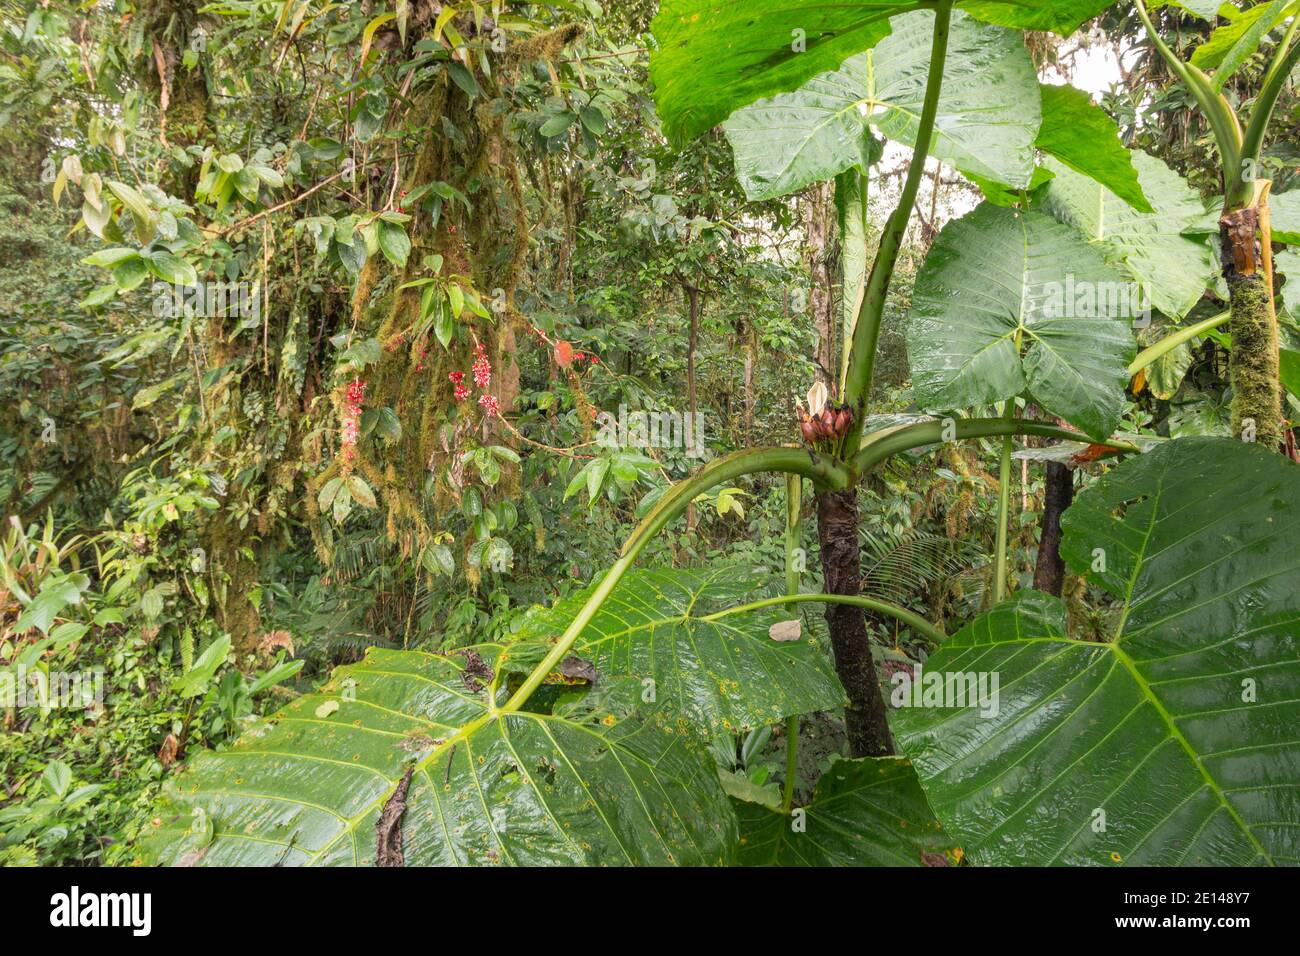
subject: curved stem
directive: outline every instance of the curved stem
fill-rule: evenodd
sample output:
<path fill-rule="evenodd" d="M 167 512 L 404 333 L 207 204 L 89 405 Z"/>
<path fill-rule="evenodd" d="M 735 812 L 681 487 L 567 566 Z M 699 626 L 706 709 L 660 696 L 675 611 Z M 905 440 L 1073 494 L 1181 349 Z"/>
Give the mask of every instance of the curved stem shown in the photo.
<path fill-rule="evenodd" d="M 1292 71 L 1300 60 L 1300 44 L 1292 45 L 1300 25 L 1300 15 L 1296 15 L 1277 51 L 1254 104 L 1243 139 L 1241 156 L 1257 160 L 1261 152 L 1264 138 L 1278 99 Z"/>
<path fill-rule="evenodd" d="M 786 594 L 791 595 L 798 594 L 800 586 L 800 567 L 796 557 L 801 541 L 802 479 L 799 475 L 786 475 L 787 508 L 785 536 L 785 566 Z"/>
<path fill-rule="evenodd" d="M 531 673 L 502 707 L 501 712 L 517 711 L 569 652 L 573 644 L 634 562 L 648 541 L 673 519 L 682 513 L 695 497 L 713 487 L 742 475 L 760 472 L 782 472 L 799 475 L 830 486 L 842 488 L 849 486 L 849 475 L 841 465 L 803 450 L 791 448 L 766 448 L 743 451 L 715 460 L 690 479 L 673 486 L 636 528 L 625 544 L 621 555 L 597 586 L 546 657 Z"/>
<path fill-rule="evenodd" d="M 933 135 L 946 61 L 953 0 L 941 0 L 935 8 L 935 20 L 925 98 L 918 124 L 914 150 L 898 204 L 885 226 L 865 290 L 852 341 L 843 399 L 854 411 L 854 419 L 844 443 L 843 448 L 854 448 L 861 434 L 883 314 L 894 271 L 922 178 Z"/>
<path fill-rule="evenodd" d="M 1215 316 L 1174 332 L 1139 353 L 1128 369 L 1128 374 L 1131 378 L 1161 358 L 1166 354 L 1184 343 L 1201 336 L 1209 331 L 1226 323 L 1231 317 L 1231 311 L 1226 311 Z"/>
<path fill-rule="evenodd" d="M 804 449 L 778 447 L 744 450 L 717 459 L 689 478 L 672 486 L 643 519 L 626 542 L 621 553 L 626 555 L 639 548 L 699 495 L 724 482 L 743 475 L 759 472 L 777 472 L 798 475 L 836 490 L 847 488 L 851 478 L 840 463 Z"/>
<path fill-rule="evenodd" d="M 999 478 L 998 525 L 996 535 L 994 595 L 994 603 L 999 603 L 1007 596 L 1008 562 L 1008 528 L 1010 516 L 1010 492 L 1012 455 L 1014 448 L 1013 435 L 1006 435 L 1003 439 L 999 462 Z"/>
<path fill-rule="evenodd" d="M 947 635 L 918 614 L 888 602 L 862 596 L 827 594 L 799 594 L 768 598 L 699 617 L 701 621 L 716 621 L 732 615 L 752 612 L 766 608 L 788 604 L 813 603 L 841 604 L 855 606 L 892 617 L 912 628 L 934 644 L 941 644 L 947 640 Z"/>
<path fill-rule="evenodd" d="M 786 475 L 786 490 L 787 494 L 785 548 L 786 593 L 788 597 L 798 596 L 800 588 L 800 564 L 796 559 L 801 538 L 802 478 L 795 475 Z M 798 757 L 800 718 L 797 713 L 786 717 L 786 772 L 784 781 L 782 806 L 787 816 L 792 810 L 796 784 Z"/>
<path fill-rule="evenodd" d="M 1142 0 L 1134 0 L 1134 6 L 1152 43 L 1199 104 L 1213 131 L 1220 154 L 1225 182 L 1226 204 L 1230 204 L 1246 187 L 1254 188 L 1242 180 L 1242 158 L 1250 156 L 1243 145 L 1243 136 L 1240 123 L 1230 105 L 1216 89 L 1203 71 L 1191 64 L 1184 62 L 1164 41 L 1153 24 Z"/>
<path fill-rule="evenodd" d="M 1029 435 L 1081 442 L 1092 442 L 1091 438 L 1079 432 L 1042 422 L 1013 418 L 977 418 L 924 422 L 889 430 L 863 444 L 850 463 L 855 475 L 864 475 L 895 454 L 947 440 L 960 440 L 1021 435 Z M 1100 443 L 1119 452 L 1139 454 L 1141 450 L 1130 443 L 1114 440 Z M 948 425 L 952 430 L 952 435 L 944 435 Z"/>

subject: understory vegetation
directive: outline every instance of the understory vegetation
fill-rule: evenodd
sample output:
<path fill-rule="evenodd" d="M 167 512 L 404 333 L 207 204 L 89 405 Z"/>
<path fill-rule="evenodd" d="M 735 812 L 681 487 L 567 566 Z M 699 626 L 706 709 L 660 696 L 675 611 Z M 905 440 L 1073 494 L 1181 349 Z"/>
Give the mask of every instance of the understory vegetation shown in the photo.
<path fill-rule="evenodd" d="M 1300 565 L 1292 534 L 1300 504 L 1300 0 L 863 0 L 653 0 L 516 3 L 509 0 L 0 0 L 0 865 L 1283 865 L 1300 863 Z"/>

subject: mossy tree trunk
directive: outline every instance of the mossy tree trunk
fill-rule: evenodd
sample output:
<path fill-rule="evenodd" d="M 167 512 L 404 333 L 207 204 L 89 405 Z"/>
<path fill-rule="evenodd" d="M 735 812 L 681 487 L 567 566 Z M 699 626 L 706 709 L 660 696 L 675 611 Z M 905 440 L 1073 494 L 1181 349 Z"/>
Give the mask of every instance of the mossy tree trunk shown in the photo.
<path fill-rule="evenodd" d="M 1279 344 L 1272 283 L 1271 242 L 1266 190 L 1262 192 L 1257 205 L 1225 213 L 1220 221 L 1220 237 L 1223 272 L 1229 291 L 1231 315 L 1229 328 L 1233 340 L 1228 376 L 1234 393 L 1231 404 L 1231 426 L 1233 434 L 1242 440 L 1255 441 L 1279 451 L 1286 445 L 1279 370 Z"/>

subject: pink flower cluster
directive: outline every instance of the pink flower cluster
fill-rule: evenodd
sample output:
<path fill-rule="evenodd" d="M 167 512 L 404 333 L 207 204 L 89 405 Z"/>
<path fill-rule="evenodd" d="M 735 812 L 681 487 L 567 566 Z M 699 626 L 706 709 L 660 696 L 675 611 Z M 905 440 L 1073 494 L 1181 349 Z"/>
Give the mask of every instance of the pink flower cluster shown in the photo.
<path fill-rule="evenodd" d="M 456 401 L 462 401 L 468 397 L 470 393 L 468 387 L 464 385 L 464 381 L 465 373 L 461 371 L 454 371 L 449 374 L 449 379 L 455 386 L 454 393 Z"/>
<path fill-rule="evenodd" d="M 471 369 L 474 384 L 482 391 L 490 386 L 492 371 L 486 348 L 481 342 L 476 347 L 476 356 Z M 454 395 L 457 402 L 466 400 L 470 395 L 470 390 L 465 383 L 465 373 L 461 371 L 452 371 L 448 377 L 454 387 Z M 479 396 L 478 403 L 490 417 L 499 415 L 500 407 L 499 400 L 491 394 L 485 392 Z"/>
<path fill-rule="evenodd" d="M 347 389 L 344 406 L 344 414 L 342 424 L 342 455 L 346 471 L 355 457 L 355 448 L 359 435 L 360 420 L 367 384 L 358 378 L 350 383 Z"/>
<path fill-rule="evenodd" d="M 481 389 L 487 388 L 490 384 L 491 372 L 491 367 L 486 354 L 486 348 L 481 342 L 476 345 L 476 358 L 472 367 L 473 376 L 475 385 Z"/>

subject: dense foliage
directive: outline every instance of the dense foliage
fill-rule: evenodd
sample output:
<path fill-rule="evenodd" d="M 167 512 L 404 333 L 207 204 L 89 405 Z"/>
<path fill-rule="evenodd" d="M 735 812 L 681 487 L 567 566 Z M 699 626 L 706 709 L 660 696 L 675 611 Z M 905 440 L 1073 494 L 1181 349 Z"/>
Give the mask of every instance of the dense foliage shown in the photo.
<path fill-rule="evenodd" d="M 631 864 L 849 865 L 1294 863 L 1300 860 L 1300 573 L 1287 532 L 1300 501 L 1294 422 L 1300 407 L 1300 190 L 1297 154 L 1300 1 L 969 0 L 564 2 L 221 0 L 0 3 L 0 672 L 0 865 Z M 1077 62 L 1104 52 L 1117 64 L 1105 96 L 1075 88 Z"/>

